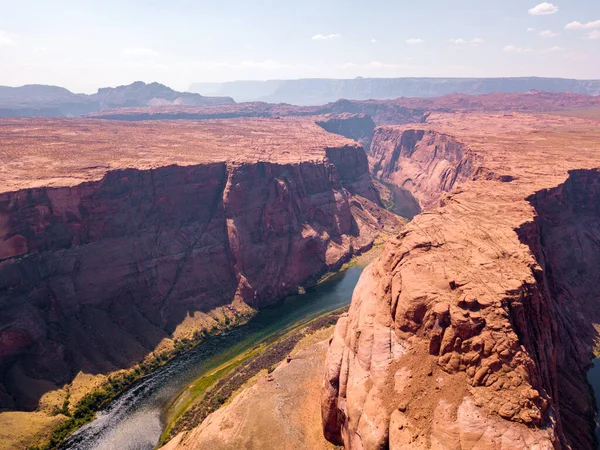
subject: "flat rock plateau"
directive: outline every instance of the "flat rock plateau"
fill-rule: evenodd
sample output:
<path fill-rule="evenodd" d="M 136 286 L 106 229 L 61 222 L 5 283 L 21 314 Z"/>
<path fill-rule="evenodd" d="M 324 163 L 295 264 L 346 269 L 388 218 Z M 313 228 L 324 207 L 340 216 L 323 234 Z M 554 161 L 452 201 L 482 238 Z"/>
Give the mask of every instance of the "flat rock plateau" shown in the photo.
<path fill-rule="evenodd" d="M 316 282 L 322 275 L 339 267 L 357 253 L 370 248 L 378 237 L 399 232 L 402 220 L 384 209 L 370 178 L 366 153 L 359 143 L 327 132 L 312 120 L 288 118 L 157 122 L 120 122 L 85 119 L 5 119 L 0 121 L 0 381 L 1 424 L 16 424 L 24 411 L 55 412 L 68 397 L 70 409 L 104 376 L 170 349 L 180 340 L 236 320 Z M 8 446 L 11 428 L 0 426 L 3 440 Z"/>
<path fill-rule="evenodd" d="M 183 105 L 163 105 L 132 107 L 106 108 L 87 115 L 87 117 L 132 121 L 140 120 L 191 119 L 196 120 L 239 117 L 308 116 L 315 116 L 329 114 L 368 114 L 377 125 L 418 123 L 424 120 L 430 112 L 518 112 L 533 113 L 550 112 L 560 114 L 581 114 L 596 118 L 600 117 L 600 97 L 566 92 L 530 91 L 532 92 L 508 93 L 497 92 L 483 95 L 451 94 L 433 98 L 421 98 L 401 97 L 390 100 L 339 100 L 319 106 L 302 106 L 259 102 L 219 105 L 201 105 L 197 106 Z"/>
<path fill-rule="evenodd" d="M 585 377 L 599 336 L 594 325 L 600 323 L 599 284 L 600 245 L 600 122 L 544 115 L 455 113 L 430 115 L 424 124 L 376 128 L 368 158 L 375 176 L 410 190 L 425 210 L 388 242 L 381 256 L 363 272 L 356 288 L 348 315 L 339 319 L 327 358 L 322 397 L 323 426 L 327 440 L 350 449 L 546 449 L 555 448 L 594 449 L 594 399 Z"/>

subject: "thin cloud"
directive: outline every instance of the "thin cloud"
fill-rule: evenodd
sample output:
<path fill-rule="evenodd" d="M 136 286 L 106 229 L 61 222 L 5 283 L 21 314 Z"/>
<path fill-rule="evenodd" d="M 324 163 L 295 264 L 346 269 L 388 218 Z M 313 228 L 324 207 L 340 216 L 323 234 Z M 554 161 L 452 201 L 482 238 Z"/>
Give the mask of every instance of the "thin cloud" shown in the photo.
<path fill-rule="evenodd" d="M 551 30 L 544 30 L 539 33 L 539 36 L 546 38 L 549 38 L 559 36 L 559 33 L 556 33 Z"/>
<path fill-rule="evenodd" d="M 248 61 L 234 62 L 236 63 L 217 61 L 194 61 L 187 64 L 188 66 L 196 69 L 211 70 L 223 69 L 240 70 L 248 69 L 269 70 L 290 69 L 294 70 L 301 69 L 313 69 L 317 68 L 311 65 L 290 63 L 271 60 L 258 61 L 246 60 Z"/>
<path fill-rule="evenodd" d="M 554 14 L 558 12 L 558 7 L 551 3 L 545 2 L 543 2 L 528 10 L 529 14 L 534 15 L 545 15 Z"/>
<path fill-rule="evenodd" d="M 375 70 L 384 69 L 414 69 L 415 66 L 405 64 L 393 63 L 386 63 L 378 61 L 372 61 L 365 64 L 360 64 L 352 62 L 348 62 L 343 64 L 338 65 L 337 68 L 342 70 L 355 69 L 377 69 Z"/>
<path fill-rule="evenodd" d="M 589 33 L 588 34 L 586 38 L 588 39 L 595 40 L 600 39 L 600 30 L 595 30 Z"/>
<path fill-rule="evenodd" d="M 570 30 L 583 30 L 600 28 L 600 20 L 596 20 L 598 21 L 591 21 L 586 23 L 582 23 L 578 21 L 574 21 L 567 24 L 564 28 Z"/>
<path fill-rule="evenodd" d="M 529 27 L 528 29 L 527 27 L 527 32 L 535 32 L 536 30 L 535 28 Z"/>
<path fill-rule="evenodd" d="M 370 43 L 377 43 L 377 39 L 373 38 L 370 40 Z"/>
<path fill-rule="evenodd" d="M 16 45 L 16 42 L 13 35 L 8 33 L 8 32 L 1 30 L 0 31 L 0 48 L 4 47 L 8 47 Z"/>
<path fill-rule="evenodd" d="M 404 41 L 408 44 L 419 44 L 425 42 L 420 38 L 411 38 Z"/>
<path fill-rule="evenodd" d="M 154 57 L 159 56 L 157 52 L 151 49 L 147 48 L 127 48 L 122 50 L 122 53 L 127 56 L 140 57 Z"/>
<path fill-rule="evenodd" d="M 342 37 L 342 35 L 338 33 L 330 33 L 332 34 L 325 35 L 321 34 L 317 34 L 313 36 L 312 35 L 312 40 L 328 40 L 340 38 Z"/>
<path fill-rule="evenodd" d="M 527 54 L 527 53 L 532 54 L 545 54 L 563 51 L 563 47 L 556 46 L 548 48 L 540 49 L 535 49 L 528 47 L 521 47 L 513 45 L 508 45 L 503 48 L 503 51 L 508 53 Z"/>
<path fill-rule="evenodd" d="M 469 44 L 473 46 L 479 45 L 480 44 L 484 42 L 483 39 L 479 38 L 466 39 L 462 38 L 456 38 L 454 39 L 450 39 L 449 42 L 450 42 L 457 45 L 464 45 Z"/>

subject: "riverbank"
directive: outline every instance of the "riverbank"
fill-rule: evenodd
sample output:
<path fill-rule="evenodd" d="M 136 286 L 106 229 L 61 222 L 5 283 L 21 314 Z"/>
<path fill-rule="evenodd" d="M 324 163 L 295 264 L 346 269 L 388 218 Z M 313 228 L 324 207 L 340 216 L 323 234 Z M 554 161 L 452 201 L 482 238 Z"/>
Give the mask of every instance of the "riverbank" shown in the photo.
<path fill-rule="evenodd" d="M 320 396 L 326 352 L 333 333 L 333 327 L 327 327 L 302 337 L 289 353 L 290 359 L 285 358 L 278 364 L 262 370 L 248 381 L 225 402 L 221 407 L 211 414 L 198 426 L 189 431 L 177 434 L 162 450 L 187 450 L 203 448 L 214 450 L 227 450 L 235 448 L 249 448 L 266 449 L 285 448 L 289 450 L 332 450 L 337 448 L 325 440 L 321 426 Z"/>
<path fill-rule="evenodd" d="M 91 385 L 95 385 L 91 391 L 79 396 L 79 400 L 74 405 L 71 401 L 71 394 L 72 385 L 64 388 L 65 393 L 63 402 L 61 406 L 54 405 L 49 415 L 41 411 L 34 413 L 41 417 L 54 417 L 50 427 L 43 428 L 31 439 L 23 438 L 26 447 L 30 450 L 52 450 L 58 448 L 73 433 L 95 419 L 96 413 L 104 408 L 139 381 L 175 359 L 187 353 L 212 337 L 244 324 L 253 316 L 254 312 L 249 310 L 240 313 L 230 308 L 234 319 L 223 313 L 224 321 L 217 320 L 211 328 L 197 330 L 190 338 L 184 337 L 162 345 L 162 350 L 154 352 L 146 357 L 143 362 L 137 364 L 131 368 L 112 373 L 105 376 L 100 376 L 103 381 L 98 381 L 98 377 L 89 376 L 88 381 Z M 12 448 L 14 438 L 8 435 L 4 442 L 8 445 L 7 449 Z M 28 445 L 27 440 L 37 440 L 37 445 Z M 79 390 L 85 390 L 85 387 L 78 386 Z"/>
<path fill-rule="evenodd" d="M 5 417 L 0 416 L 0 423 L 5 424 L 0 450 L 15 448 L 17 444 L 23 448 L 47 450 L 61 448 L 64 441 L 75 432 L 91 422 L 97 417 L 97 412 L 106 409 L 124 393 L 141 383 L 155 372 L 200 346 L 224 333 L 233 331 L 247 323 L 256 315 L 256 311 L 252 310 L 237 311 L 231 308 L 224 311 L 219 311 L 211 322 L 212 328 L 191 333 L 182 333 L 170 342 L 164 343 L 141 363 L 129 369 L 106 375 L 86 375 L 77 377 L 77 385 L 67 386 L 56 395 L 51 406 L 47 406 L 43 411 L 32 413 L 3 413 Z M 331 282 L 351 268 L 358 267 L 362 269 L 380 253 L 385 239 L 379 239 L 370 250 L 355 256 L 336 271 L 324 275 L 318 282 L 302 290 L 310 296 L 312 291 Z M 30 422 L 23 419 L 21 415 L 35 415 L 37 428 L 21 427 L 9 427 L 10 423 L 25 424 Z M 243 361 L 238 358 L 235 362 L 224 367 L 224 372 L 228 372 Z M 349 304 L 352 289 L 346 298 Z M 301 299 L 305 294 L 291 297 Z M 172 423 L 165 416 L 160 419 Z M 207 386 L 213 383 L 209 380 L 205 380 Z M 200 385 L 198 393 L 203 391 Z M 194 400 L 198 395 L 193 395 Z"/>
<path fill-rule="evenodd" d="M 190 385 L 173 403 L 167 413 L 167 426 L 161 438 L 160 444 L 165 444 L 181 432 L 189 431 L 202 423 L 205 418 L 230 400 L 234 393 L 239 391 L 250 380 L 264 370 L 270 374 L 279 363 L 286 359 L 299 342 L 305 338 L 318 332 L 331 327 L 335 324 L 341 315 L 348 311 L 348 307 L 343 307 L 333 312 L 321 316 L 307 323 L 300 324 L 291 331 L 281 336 L 274 337 L 260 346 L 249 351 L 227 364 L 218 368 Z"/>
<path fill-rule="evenodd" d="M 174 359 L 147 376 L 141 378 L 98 413 L 94 421 L 86 425 L 66 440 L 59 448 L 64 449 L 95 449 L 128 448 L 132 443 L 136 443 L 136 448 L 153 449 L 158 443 L 167 422 L 167 412 L 175 399 L 193 383 L 211 373 L 215 377 L 211 379 L 204 378 L 205 385 L 198 386 L 201 392 L 224 373 L 243 361 L 248 351 L 259 347 L 273 337 L 284 334 L 301 324 L 349 304 L 354 287 L 362 271 L 365 256 L 361 256 L 356 264 L 350 264 L 325 281 L 307 289 L 305 294 L 289 297 L 273 306 L 261 309 L 244 324 L 219 335 L 209 337 L 203 344 Z M 218 367 L 225 368 L 223 372 L 216 371 Z M 380 252 L 379 247 L 371 252 Z"/>
<path fill-rule="evenodd" d="M 296 325 L 286 334 L 275 334 L 255 348 L 250 349 L 245 352 L 215 368 L 211 372 L 196 380 L 177 396 L 166 412 L 164 419 L 167 424 L 159 442 L 163 445 L 180 432 L 188 430 L 198 425 L 211 413 L 220 407 L 229 400 L 233 392 L 240 389 L 246 381 L 256 375 L 262 370 L 272 369 L 276 363 L 280 362 L 291 349 L 306 335 L 335 324 L 338 318 L 347 308 L 346 307 L 336 311 L 319 316 L 311 322 L 303 322 Z M 380 239 L 367 251 L 355 256 L 336 271 L 326 274 L 318 281 L 316 285 L 307 289 L 316 289 L 353 267 L 365 268 L 369 264 L 382 252 L 386 239 Z"/>

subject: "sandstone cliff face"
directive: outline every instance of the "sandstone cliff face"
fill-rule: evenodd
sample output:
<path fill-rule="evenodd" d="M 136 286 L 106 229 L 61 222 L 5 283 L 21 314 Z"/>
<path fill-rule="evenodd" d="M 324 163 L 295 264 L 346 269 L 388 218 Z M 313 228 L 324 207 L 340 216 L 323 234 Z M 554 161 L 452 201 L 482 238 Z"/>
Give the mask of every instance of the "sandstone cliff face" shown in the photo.
<path fill-rule="evenodd" d="M 193 320 L 223 306 L 229 317 L 273 302 L 318 279 L 324 272 L 337 268 L 354 253 L 370 247 L 379 233 L 397 231 L 398 220 L 379 206 L 377 194 L 370 184 L 366 155 L 359 145 L 337 137 L 318 152 L 286 163 L 280 156 L 272 156 L 270 161 L 238 154 L 238 160 L 210 161 L 183 166 L 167 165 L 151 169 L 134 168 L 108 171 L 101 179 L 70 186 L 27 188 L 0 194 L 0 365 L 1 370 L 0 405 L 9 408 L 34 408 L 41 394 L 71 380 L 80 369 L 87 373 L 105 373 L 129 366 L 157 348 L 162 340 L 172 335 L 180 324 L 189 322 L 187 335 L 202 327 Z M 127 129 L 115 127 L 132 149 L 135 145 Z M 306 133 L 325 133 L 313 124 L 301 124 Z M 190 156 L 203 152 L 203 148 L 190 146 Z M 227 124 L 218 124 L 216 136 L 227 130 Z M 85 123 L 86 129 L 107 124 Z M 166 154 L 159 141 L 155 152 Z M 64 134 L 80 136 L 83 131 Z M 249 141 L 244 148 L 257 146 Z"/>
<path fill-rule="evenodd" d="M 594 403 L 585 376 L 597 335 L 593 325 L 600 322 L 598 311 L 598 171 L 583 170 L 567 173 L 568 169 L 594 167 L 600 163 L 597 147 L 600 137 L 591 122 L 520 116 L 518 121 L 497 116 L 436 116 L 431 124 L 416 127 L 410 135 L 400 129 L 396 140 L 427 134 L 432 125 L 441 137 L 455 130 L 465 153 L 472 155 L 471 176 L 450 193 L 442 195 L 438 206 L 412 220 L 363 274 L 357 286 L 348 316 L 339 320 L 329 350 L 322 396 L 323 425 L 326 439 L 351 449 L 442 448 L 536 449 L 553 448 L 594 449 Z M 411 184 L 415 197 L 436 203 L 429 184 Z M 428 148 L 431 154 L 445 151 L 435 145 Z M 430 182 L 440 187 L 441 176 Z M 426 170 L 436 163 L 431 156 L 428 163 Z M 539 140 L 539 133 L 546 130 L 545 139 Z"/>
<path fill-rule="evenodd" d="M 375 128 L 375 124 L 370 116 L 365 114 L 353 114 L 345 113 L 343 114 L 328 114 L 317 119 L 316 123 L 327 131 L 358 141 L 363 147 L 368 152 Z"/>
<path fill-rule="evenodd" d="M 369 159 L 372 172 L 375 177 L 384 181 L 411 191 L 424 209 L 433 206 L 444 192 L 449 192 L 457 185 L 469 179 L 474 173 L 475 156 L 467 151 L 454 137 L 431 130 L 404 129 L 392 126 L 375 129 L 371 147 L 369 151 Z"/>

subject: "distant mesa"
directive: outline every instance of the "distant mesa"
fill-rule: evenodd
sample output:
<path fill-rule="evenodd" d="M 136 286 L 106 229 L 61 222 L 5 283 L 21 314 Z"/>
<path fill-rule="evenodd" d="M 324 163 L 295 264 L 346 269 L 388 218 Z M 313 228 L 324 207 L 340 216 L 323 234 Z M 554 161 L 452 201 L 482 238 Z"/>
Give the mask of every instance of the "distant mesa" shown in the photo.
<path fill-rule="evenodd" d="M 62 87 L 41 85 L 27 85 L 19 87 L 0 86 L 0 117 L 32 117 L 36 116 L 55 117 L 73 117 L 98 111 L 108 108 L 133 107 L 164 105 L 180 105 L 195 106 L 231 104 L 235 103 L 230 97 L 208 97 L 195 93 L 179 92 L 159 83 L 146 83 L 138 81 L 128 85 L 120 86 L 113 88 L 100 88 L 96 94 L 89 95 L 83 94 L 75 94 Z"/>
<path fill-rule="evenodd" d="M 570 91 L 581 94 L 600 95 L 600 80 L 584 80 L 553 78 L 525 77 L 507 78 L 366 78 L 358 77 L 353 79 L 312 79 L 249 81 L 237 81 L 222 83 L 193 83 L 188 90 L 203 95 L 230 96 L 237 102 L 262 101 L 272 103 L 289 103 L 299 105 L 317 105 L 335 101 L 341 98 L 352 100 L 366 100 L 370 99 L 383 100 L 401 97 L 436 97 L 455 93 L 476 95 L 496 92 L 505 93 L 523 93 L 533 90 L 556 92 Z"/>
<path fill-rule="evenodd" d="M 82 116 L 126 120 L 186 119 L 191 120 L 244 117 L 305 116 L 349 113 L 370 115 L 377 125 L 411 123 L 419 122 L 426 112 L 473 111 L 503 111 L 507 110 L 544 112 L 560 110 L 566 108 L 597 107 L 600 102 L 600 80 L 577 80 L 541 78 L 452 79 L 448 78 L 406 78 L 384 79 L 357 78 L 352 80 L 318 79 L 251 81 L 194 84 L 190 89 L 197 92 L 179 92 L 161 84 L 138 82 L 113 88 L 101 88 L 93 95 L 75 94 L 59 86 L 29 85 L 19 87 L 0 87 L 0 117 L 75 117 Z"/>
<path fill-rule="evenodd" d="M 406 124 L 424 122 L 431 112 L 521 112 L 552 113 L 600 110 L 600 97 L 574 93 L 530 91 L 521 93 L 495 93 L 478 95 L 460 94 L 453 94 L 432 98 L 417 98 L 403 97 L 390 100 L 348 100 L 344 99 L 318 106 L 305 106 L 259 102 L 251 102 L 222 105 L 197 106 L 171 105 L 114 108 L 106 109 L 86 115 L 86 117 L 128 121 L 151 120 L 172 120 L 176 119 L 197 120 L 249 117 L 318 116 L 356 114 L 370 116 L 376 125 Z M 357 132 L 362 136 L 364 123 L 359 120 Z M 356 139 L 354 135 L 349 137 Z"/>

